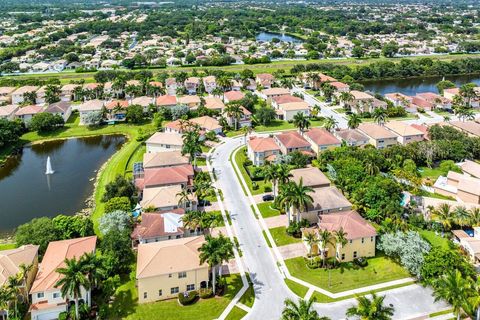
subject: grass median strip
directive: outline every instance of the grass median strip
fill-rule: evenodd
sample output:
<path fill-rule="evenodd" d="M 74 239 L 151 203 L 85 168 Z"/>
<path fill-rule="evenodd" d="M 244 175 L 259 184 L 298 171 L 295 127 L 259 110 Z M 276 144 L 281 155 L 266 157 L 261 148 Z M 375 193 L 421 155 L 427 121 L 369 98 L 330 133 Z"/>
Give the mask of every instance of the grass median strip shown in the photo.
<path fill-rule="evenodd" d="M 276 209 L 272 208 L 272 204 L 274 204 L 270 201 L 268 202 L 266 202 L 258 203 L 257 206 L 263 218 L 267 218 L 276 216 L 280 215 L 280 211 Z"/>
<path fill-rule="evenodd" d="M 225 319 L 228 320 L 239 320 L 243 318 L 247 315 L 247 312 L 244 310 L 236 306 L 235 305 Z"/>
<path fill-rule="evenodd" d="M 308 288 L 292 280 L 285 278 L 284 280 L 286 284 L 290 289 L 291 291 L 301 298 L 304 298 L 308 291 Z"/>

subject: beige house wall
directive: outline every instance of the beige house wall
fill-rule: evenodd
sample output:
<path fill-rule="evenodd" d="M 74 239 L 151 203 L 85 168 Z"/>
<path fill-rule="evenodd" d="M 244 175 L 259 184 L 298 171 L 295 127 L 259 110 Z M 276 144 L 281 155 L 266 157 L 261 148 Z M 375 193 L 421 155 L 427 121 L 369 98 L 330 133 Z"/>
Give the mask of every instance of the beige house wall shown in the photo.
<path fill-rule="evenodd" d="M 179 273 L 165 274 L 152 277 L 137 279 L 138 299 L 139 303 L 145 303 L 174 298 L 177 298 L 179 293 L 185 292 L 187 289 L 187 285 L 194 284 L 196 290 L 200 289 L 202 281 L 205 281 L 208 285 L 209 277 L 209 271 L 208 267 L 204 267 L 193 270 L 186 271 L 186 277 L 183 278 L 179 278 Z M 178 293 L 171 294 L 171 289 L 177 287 L 179 289 Z M 161 289 L 161 295 L 159 294 Z"/>
<path fill-rule="evenodd" d="M 375 252 L 376 237 L 368 237 L 355 239 L 350 240 L 344 247 L 339 249 L 339 255 L 338 259 L 342 262 L 350 262 L 354 260 L 354 255 L 356 251 L 356 258 L 364 257 L 366 258 L 375 256 Z M 326 247 L 328 248 L 327 253 L 328 258 L 336 257 L 336 244 L 330 244 Z M 344 257 L 344 259 L 341 258 Z"/>
<path fill-rule="evenodd" d="M 458 190 L 457 195 L 462 201 L 469 203 L 480 204 L 480 199 L 478 195 L 475 195 L 464 191 Z"/>

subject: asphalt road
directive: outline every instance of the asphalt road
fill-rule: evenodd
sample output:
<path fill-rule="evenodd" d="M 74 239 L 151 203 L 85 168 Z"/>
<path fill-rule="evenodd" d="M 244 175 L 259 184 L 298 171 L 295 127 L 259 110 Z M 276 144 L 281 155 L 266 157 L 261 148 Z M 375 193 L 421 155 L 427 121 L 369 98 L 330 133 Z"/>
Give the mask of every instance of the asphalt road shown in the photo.
<path fill-rule="evenodd" d="M 247 319 L 280 319 L 281 313 L 286 298 L 298 299 L 284 283 L 283 276 L 270 249 L 264 239 L 261 228 L 251 211 L 249 199 L 245 196 L 236 176 L 232 166 L 229 161 L 230 154 L 238 147 L 244 144 L 244 138 L 225 139 L 224 143 L 218 146 L 212 155 L 212 165 L 218 178 L 218 187 L 223 191 L 225 208 L 229 211 L 232 221 L 232 226 L 237 236 L 243 255 L 244 263 L 254 285 L 256 299 L 251 312 L 247 315 Z M 385 303 L 395 305 L 395 314 L 394 319 L 410 319 L 441 310 L 448 306 L 442 302 L 435 303 L 430 289 L 415 285 L 396 289 L 382 293 L 386 295 Z M 315 308 L 320 315 L 329 316 L 333 320 L 344 319 L 346 309 L 355 303 L 355 299 L 351 299 L 328 304 L 315 304 Z"/>

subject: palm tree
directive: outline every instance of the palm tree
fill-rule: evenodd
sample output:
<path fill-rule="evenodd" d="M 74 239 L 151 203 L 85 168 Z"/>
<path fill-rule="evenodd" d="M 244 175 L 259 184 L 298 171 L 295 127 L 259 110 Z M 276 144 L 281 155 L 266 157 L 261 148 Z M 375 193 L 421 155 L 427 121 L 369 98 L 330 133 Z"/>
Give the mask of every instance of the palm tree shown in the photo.
<path fill-rule="evenodd" d="M 252 129 L 250 126 L 246 125 L 246 126 L 241 127 L 241 131 L 243 132 L 244 138 L 244 142 L 246 146 L 247 143 L 247 135 L 251 133 Z"/>
<path fill-rule="evenodd" d="M 309 255 L 312 256 L 313 254 L 313 250 L 316 245 L 318 245 L 319 241 L 320 241 L 318 237 L 317 236 L 316 232 L 306 232 L 303 237 L 304 242 L 305 241 L 309 248 Z"/>
<path fill-rule="evenodd" d="M 373 118 L 376 123 L 380 125 L 382 125 L 386 122 L 387 118 L 387 113 L 385 109 L 381 108 L 375 108 L 373 112 Z"/>
<path fill-rule="evenodd" d="M 282 185 L 283 184 L 288 183 L 290 176 L 290 170 L 287 164 L 279 164 L 277 167 L 277 177 L 278 185 Z"/>
<path fill-rule="evenodd" d="M 188 210 L 190 211 L 186 211 L 186 212 L 181 218 L 183 225 L 184 228 L 187 228 L 191 230 L 197 231 L 200 226 L 201 216 L 201 212 L 199 211 L 194 211 Z"/>
<path fill-rule="evenodd" d="M 431 218 L 436 221 L 440 223 L 445 231 L 447 231 L 451 229 L 453 222 L 452 212 L 451 207 L 450 205 L 446 203 L 442 203 L 436 208 L 431 212 Z"/>
<path fill-rule="evenodd" d="M 106 274 L 102 266 L 102 260 L 98 258 L 96 254 L 92 252 L 87 252 L 80 258 L 80 262 L 82 266 L 82 270 L 87 277 L 92 287 L 96 287 L 101 280 L 105 278 Z"/>
<path fill-rule="evenodd" d="M 320 113 L 321 112 L 321 108 L 320 106 L 315 104 L 311 109 L 311 114 L 313 117 L 317 117 Z"/>
<path fill-rule="evenodd" d="M 295 127 L 297 127 L 302 135 L 303 135 L 304 131 L 308 129 L 309 129 L 311 123 L 307 116 L 302 112 L 298 112 L 294 115 L 293 120 Z"/>
<path fill-rule="evenodd" d="M 30 91 L 32 92 L 25 92 L 23 95 L 24 100 L 24 104 L 35 104 L 36 102 L 37 97 L 37 93 L 34 91 Z"/>
<path fill-rule="evenodd" d="M 369 175 L 373 176 L 379 173 L 380 171 L 380 169 L 375 158 L 375 157 L 370 154 L 365 158 L 364 163 L 365 170 Z"/>
<path fill-rule="evenodd" d="M 462 308 L 467 302 L 468 297 L 472 296 L 472 289 L 469 280 L 465 279 L 462 275 L 460 271 L 456 270 L 454 271 L 450 271 L 436 281 L 436 290 L 434 290 L 435 301 L 444 300 L 448 302 L 453 308 L 454 313 L 457 317 L 458 320 L 460 319 Z"/>
<path fill-rule="evenodd" d="M 189 154 L 189 161 L 194 163 L 193 164 L 196 168 L 196 156 L 202 152 L 202 142 L 200 139 L 200 134 L 198 129 L 194 128 L 193 130 L 187 130 L 182 134 L 183 144 L 181 151 L 182 155 Z"/>
<path fill-rule="evenodd" d="M 75 87 L 73 91 L 73 97 L 74 101 L 82 100 L 84 95 L 84 91 L 82 87 L 82 86 L 78 85 L 80 86 Z"/>
<path fill-rule="evenodd" d="M 182 190 L 176 194 L 176 196 L 178 199 L 178 203 L 179 207 L 181 207 L 186 208 L 188 203 L 190 202 L 191 195 L 191 191 L 190 190 L 186 188 L 182 188 Z"/>
<path fill-rule="evenodd" d="M 463 226 L 465 226 L 469 224 L 470 216 L 469 211 L 463 206 L 459 206 L 454 209 L 453 214 L 454 218 L 454 222 L 458 225 Z"/>
<path fill-rule="evenodd" d="M 75 311 L 76 319 L 79 319 L 79 311 L 78 300 L 81 295 L 81 289 L 89 290 L 91 286 L 87 276 L 84 271 L 84 267 L 82 263 L 78 260 L 74 258 L 70 259 L 66 258 L 64 262 L 66 267 L 57 268 L 56 272 L 63 276 L 55 285 L 55 287 L 59 287 L 63 297 L 73 297 L 75 304 Z"/>
<path fill-rule="evenodd" d="M 322 266 L 325 267 L 325 261 L 326 263 L 328 245 L 330 244 L 333 245 L 333 242 L 334 238 L 331 233 L 328 230 L 324 229 L 326 230 L 321 230 L 319 233 L 319 240 L 321 253 L 322 261 Z"/>
<path fill-rule="evenodd" d="M 289 215 L 289 222 L 290 220 L 290 210 L 293 209 L 293 215 L 296 217 L 297 223 L 300 219 L 300 212 L 306 211 L 309 205 L 313 202 L 313 198 L 309 193 L 313 192 L 313 188 L 303 185 L 303 179 L 300 179 L 300 183 L 291 182 L 287 183 L 288 187 L 282 188 L 283 195 L 281 196 L 281 200 L 280 204 L 288 206 L 291 209 L 288 209 Z"/>
<path fill-rule="evenodd" d="M 332 116 L 326 118 L 324 126 L 327 131 L 332 132 L 338 127 L 338 123 L 336 119 Z"/>
<path fill-rule="evenodd" d="M 340 230 L 334 231 L 335 242 L 336 244 L 336 257 L 339 261 L 341 259 L 340 254 L 340 249 L 341 249 L 348 243 L 348 239 L 347 238 L 348 234 L 343 230 L 343 228 L 338 229 Z"/>
<path fill-rule="evenodd" d="M 370 300 L 367 296 L 357 297 L 358 306 L 355 307 L 351 307 L 347 309 L 346 315 L 350 317 L 355 316 L 363 320 L 387 320 L 391 319 L 394 313 L 394 309 L 393 306 L 383 306 L 385 296 L 378 296 L 372 292 Z"/>
<path fill-rule="evenodd" d="M 320 81 L 320 74 L 311 72 L 307 74 L 306 79 L 311 85 L 311 86 L 314 90 L 318 90 L 318 85 L 317 85 Z"/>
<path fill-rule="evenodd" d="M 9 315 L 8 313 L 10 304 L 13 299 L 13 295 L 11 291 L 12 290 L 9 290 L 7 286 L 1 286 L 0 289 L 0 311 L 5 311 L 6 315 L 6 319 L 8 319 Z"/>
<path fill-rule="evenodd" d="M 223 262 L 227 262 L 234 257 L 233 249 L 233 245 L 230 239 L 221 234 L 217 237 L 213 237 L 209 235 L 206 236 L 205 239 L 206 240 L 198 250 L 200 253 L 199 257 L 200 259 L 200 264 L 207 263 L 210 267 L 212 271 L 212 286 L 213 292 L 215 292 L 216 286 L 216 267 Z"/>
<path fill-rule="evenodd" d="M 277 180 L 278 178 L 277 165 L 273 164 L 269 164 L 265 166 L 264 167 L 262 171 L 262 172 L 264 176 L 264 182 L 270 182 L 272 183 L 273 195 L 276 196 L 277 192 Z"/>
<path fill-rule="evenodd" d="M 298 300 L 298 304 L 294 302 L 294 301 L 290 299 L 286 299 L 284 302 L 285 306 L 282 312 L 282 320 L 327 320 L 330 318 L 324 317 L 319 317 L 318 313 L 313 308 L 313 304 L 315 300 L 314 298 L 310 298 L 308 301 L 301 299 Z"/>
<path fill-rule="evenodd" d="M 61 90 L 59 86 L 51 84 L 49 84 L 45 89 L 45 101 L 49 104 L 51 104 L 60 101 L 60 97 Z"/>
<path fill-rule="evenodd" d="M 356 114 L 353 113 L 348 116 L 348 123 L 347 121 L 348 128 L 353 129 L 355 129 L 359 127 L 359 126 L 362 122 L 362 120 L 360 116 Z"/>
<path fill-rule="evenodd" d="M 476 226 L 480 225 L 480 208 L 476 208 L 478 207 L 470 209 L 469 214 L 469 222 L 470 226 Z"/>
<path fill-rule="evenodd" d="M 23 280 L 20 275 L 12 276 L 10 276 L 7 281 L 7 289 L 10 293 L 10 298 L 14 300 L 14 305 L 15 317 L 18 317 L 18 299 L 22 292 L 20 288 L 23 284 Z"/>
<path fill-rule="evenodd" d="M 228 117 L 233 120 L 234 124 L 234 130 L 237 130 L 238 128 L 238 124 L 239 120 L 243 115 L 243 111 L 241 107 L 238 103 L 231 103 L 226 106 L 225 111 Z"/>
<path fill-rule="evenodd" d="M 28 278 L 30 274 L 34 267 L 34 265 L 32 264 L 25 264 L 23 263 L 19 265 L 20 273 L 21 277 L 23 281 L 23 285 L 25 289 L 24 292 L 25 297 L 27 302 L 29 303 L 29 294 L 27 289 L 28 285 Z"/>

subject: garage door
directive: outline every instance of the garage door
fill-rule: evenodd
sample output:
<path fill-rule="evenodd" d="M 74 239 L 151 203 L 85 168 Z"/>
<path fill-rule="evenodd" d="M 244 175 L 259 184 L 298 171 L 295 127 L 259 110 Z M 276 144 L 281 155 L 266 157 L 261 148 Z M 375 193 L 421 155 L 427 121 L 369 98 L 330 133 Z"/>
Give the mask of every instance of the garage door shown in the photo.
<path fill-rule="evenodd" d="M 49 313 L 42 314 L 37 316 L 37 320 L 54 320 L 58 319 L 59 312 L 51 312 Z"/>

